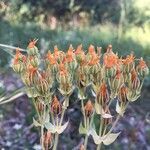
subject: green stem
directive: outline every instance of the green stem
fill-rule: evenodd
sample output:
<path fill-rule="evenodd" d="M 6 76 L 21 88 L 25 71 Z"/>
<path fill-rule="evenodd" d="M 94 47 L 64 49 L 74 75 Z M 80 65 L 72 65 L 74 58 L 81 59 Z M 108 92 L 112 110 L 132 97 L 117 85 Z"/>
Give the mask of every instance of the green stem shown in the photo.
<path fill-rule="evenodd" d="M 39 112 L 34 98 L 32 98 L 33 103 L 37 114 L 38 116 L 39 121 L 41 122 L 41 117 Z"/>
<path fill-rule="evenodd" d="M 84 122 L 84 125 L 85 129 L 86 127 L 87 122 L 86 124 L 86 118 L 84 108 L 83 98 L 81 101 L 81 103 L 82 109 Z"/>
<path fill-rule="evenodd" d="M 58 141 L 59 137 L 59 134 L 57 132 L 55 135 L 55 139 L 54 143 L 53 150 L 57 150 Z"/>
<path fill-rule="evenodd" d="M 57 148 L 59 137 L 59 135 L 56 131 L 55 136 L 54 143 L 53 150 L 57 150 Z M 56 120 L 56 126 L 59 126 L 58 117 L 57 115 Z"/>
<path fill-rule="evenodd" d="M 44 145 L 44 136 L 43 138 L 44 132 L 44 128 L 42 124 L 41 126 L 41 144 L 42 150 L 45 150 Z"/>
<path fill-rule="evenodd" d="M 101 114 L 101 119 L 99 131 L 99 135 L 101 138 L 103 126 L 103 119 Z M 100 150 L 102 145 L 102 143 L 100 143 L 99 145 L 98 143 L 97 150 Z"/>
<path fill-rule="evenodd" d="M 88 149 L 87 148 L 88 136 L 88 134 L 86 134 L 84 142 L 84 150 Z M 87 122 L 86 127 L 88 133 L 89 130 L 89 118 L 87 118 L 86 124 Z"/>
<path fill-rule="evenodd" d="M 41 142 L 42 150 L 45 150 L 44 143 L 44 136 L 43 138 L 44 132 L 44 126 L 45 118 L 46 106 L 44 104 L 44 110 L 41 122 Z"/>

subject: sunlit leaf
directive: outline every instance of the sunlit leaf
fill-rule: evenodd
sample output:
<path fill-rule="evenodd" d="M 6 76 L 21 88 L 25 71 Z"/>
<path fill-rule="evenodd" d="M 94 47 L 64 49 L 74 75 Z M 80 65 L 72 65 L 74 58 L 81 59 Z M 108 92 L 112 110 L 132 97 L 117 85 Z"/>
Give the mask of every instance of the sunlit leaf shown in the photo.
<path fill-rule="evenodd" d="M 83 127 L 82 123 L 81 122 L 79 128 L 79 133 L 82 134 L 87 134 L 87 129 Z"/>
<path fill-rule="evenodd" d="M 104 145 L 109 145 L 113 143 L 117 138 L 121 132 L 117 133 L 111 133 L 108 135 L 104 135 L 106 136 L 102 137 L 102 142 L 103 140 Z"/>
<path fill-rule="evenodd" d="M 111 114 L 103 113 L 102 116 L 104 118 L 112 118 L 113 116 Z"/>
<path fill-rule="evenodd" d="M 55 131 L 59 134 L 60 134 L 67 128 L 69 121 L 67 121 L 64 125 L 60 126 L 59 127 L 58 125 L 56 130 L 58 131 Z"/>
<path fill-rule="evenodd" d="M 33 123 L 35 127 L 41 126 L 41 124 L 33 118 Z"/>
<path fill-rule="evenodd" d="M 57 129 L 57 127 L 49 122 L 46 122 L 45 124 L 45 128 L 51 132 L 52 133 L 56 133 Z"/>
<path fill-rule="evenodd" d="M 90 133 L 91 132 L 90 134 L 92 135 L 95 145 L 96 143 L 97 145 L 101 143 L 102 141 L 103 140 L 99 137 L 94 129 L 91 129 Z"/>
<path fill-rule="evenodd" d="M 97 114 L 102 114 L 104 112 L 101 105 L 96 102 L 95 103 L 95 110 Z"/>

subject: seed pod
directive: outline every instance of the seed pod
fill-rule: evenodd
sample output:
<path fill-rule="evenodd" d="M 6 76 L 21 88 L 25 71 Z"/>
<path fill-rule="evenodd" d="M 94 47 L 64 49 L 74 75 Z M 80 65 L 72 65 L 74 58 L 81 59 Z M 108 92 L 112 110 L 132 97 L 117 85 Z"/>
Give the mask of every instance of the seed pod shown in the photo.
<path fill-rule="evenodd" d="M 120 102 L 125 103 L 126 103 L 127 99 L 127 88 L 123 83 L 119 90 L 118 97 Z"/>
<path fill-rule="evenodd" d="M 39 54 L 38 49 L 35 45 L 37 42 L 37 40 L 35 40 L 31 41 L 28 45 L 27 49 L 28 51 L 27 50 L 28 55 L 33 56 L 38 55 Z"/>
<path fill-rule="evenodd" d="M 60 114 L 61 110 L 61 105 L 56 96 L 54 96 L 51 106 L 51 110 L 53 114 L 57 115 Z"/>
<path fill-rule="evenodd" d="M 92 102 L 89 100 L 88 101 L 85 106 L 84 108 L 85 112 L 85 114 L 88 118 L 89 117 L 92 115 L 94 107 L 93 106 Z"/>

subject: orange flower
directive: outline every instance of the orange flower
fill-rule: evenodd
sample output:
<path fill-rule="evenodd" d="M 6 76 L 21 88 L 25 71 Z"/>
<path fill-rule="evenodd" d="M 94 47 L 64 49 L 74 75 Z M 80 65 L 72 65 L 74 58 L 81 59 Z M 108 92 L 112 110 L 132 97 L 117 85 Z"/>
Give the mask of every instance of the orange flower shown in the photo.
<path fill-rule="evenodd" d="M 57 62 L 55 58 L 51 53 L 49 50 L 46 56 L 46 57 L 49 61 L 51 65 L 57 64 Z"/>
<path fill-rule="evenodd" d="M 60 54 L 59 50 L 56 44 L 54 47 L 54 58 L 57 60 Z"/>
<path fill-rule="evenodd" d="M 89 99 L 84 108 L 85 110 L 85 115 L 88 117 L 92 114 L 93 110 L 93 106 L 91 101 Z"/>
<path fill-rule="evenodd" d="M 123 60 L 123 64 L 126 65 L 133 63 L 135 58 L 133 54 L 129 54 L 131 55 L 127 55 L 126 59 Z"/>
<path fill-rule="evenodd" d="M 84 53 L 84 51 L 82 49 L 82 44 L 80 44 L 77 48 L 75 52 L 76 55 Z"/>
<path fill-rule="evenodd" d="M 99 57 L 95 54 L 95 56 L 94 54 L 88 64 L 91 66 L 98 64 L 100 60 L 99 61 Z"/>
<path fill-rule="evenodd" d="M 38 69 L 34 67 L 30 64 L 27 69 L 28 69 L 28 73 L 31 74 L 35 74 L 37 70 Z"/>
<path fill-rule="evenodd" d="M 62 63 L 59 64 L 60 75 L 62 76 L 66 76 L 68 73 L 66 69 L 64 64 Z"/>
<path fill-rule="evenodd" d="M 96 54 L 95 49 L 93 45 L 90 45 L 88 49 L 88 53 L 93 56 L 94 55 Z"/>
<path fill-rule="evenodd" d="M 33 39 L 35 40 L 30 41 L 28 45 L 28 48 L 34 48 L 36 43 L 37 43 L 38 39 Z"/>
<path fill-rule="evenodd" d="M 74 56 L 73 49 L 72 45 L 70 45 L 70 46 L 67 53 L 66 58 L 66 60 L 64 61 L 71 62 L 74 60 L 73 57 Z"/>
<path fill-rule="evenodd" d="M 16 54 L 14 58 L 13 64 L 16 64 L 20 61 L 19 60 L 23 62 L 26 62 L 26 56 L 22 54 L 21 53 L 18 47 L 16 50 Z"/>
<path fill-rule="evenodd" d="M 141 58 L 139 62 L 138 67 L 141 69 L 147 68 L 147 66 L 145 62 L 141 56 Z"/>
<path fill-rule="evenodd" d="M 103 60 L 103 62 L 106 68 L 110 68 L 116 66 L 118 62 L 118 56 L 117 55 L 113 53 L 112 49 L 107 49 L 107 51 L 104 55 Z"/>

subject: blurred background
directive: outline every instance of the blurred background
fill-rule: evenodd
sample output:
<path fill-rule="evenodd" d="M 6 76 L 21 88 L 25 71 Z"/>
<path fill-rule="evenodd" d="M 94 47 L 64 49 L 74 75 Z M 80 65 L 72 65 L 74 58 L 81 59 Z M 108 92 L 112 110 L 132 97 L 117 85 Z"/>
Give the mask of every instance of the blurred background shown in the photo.
<path fill-rule="evenodd" d="M 25 49 L 30 39 L 38 38 L 38 46 L 42 54 L 49 49 L 53 50 L 54 45 L 58 45 L 58 49 L 66 51 L 71 43 L 75 49 L 77 45 L 82 43 L 85 50 L 91 44 L 102 47 L 102 51 L 105 52 L 107 45 L 112 43 L 113 50 L 121 55 L 126 55 L 133 51 L 137 57 L 144 57 L 148 65 L 150 64 L 150 0 L 59 0 L 55 1 L 51 0 L 0 0 L 0 44 L 15 46 Z M 10 66 L 12 55 L 16 52 L 12 49 L 0 47 L 0 128 L 0 149 L 9 150 L 29 150 L 40 149 L 39 144 L 39 136 L 37 130 L 32 125 L 32 118 L 35 113 L 34 109 L 32 109 L 32 103 L 22 91 L 23 85 L 19 78 L 12 70 Z M 122 131 L 121 135 L 115 143 L 104 149 L 123 150 L 150 150 L 150 119 L 149 115 L 150 111 L 150 77 L 149 75 L 145 81 L 141 96 L 139 100 L 130 105 L 127 112 L 116 128 L 116 130 Z M 68 150 L 77 149 L 77 146 L 83 141 L 82 136 L 77 136 L 77 126 L 75 123 L 81 112 L 76 112 L 73 108 L 69 110 L 72 116 L 72 131 L 68 130 L 61 138 L 62 144 L 60 150 Z M 94 145 L 92 139 L 90 139 L 89 150 L 94 150 Z"/>

